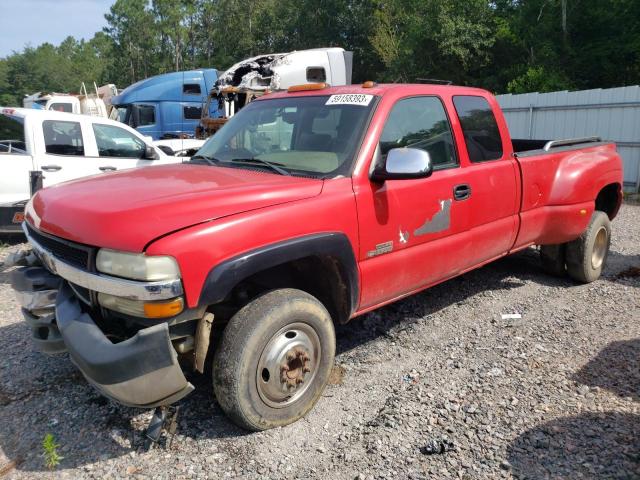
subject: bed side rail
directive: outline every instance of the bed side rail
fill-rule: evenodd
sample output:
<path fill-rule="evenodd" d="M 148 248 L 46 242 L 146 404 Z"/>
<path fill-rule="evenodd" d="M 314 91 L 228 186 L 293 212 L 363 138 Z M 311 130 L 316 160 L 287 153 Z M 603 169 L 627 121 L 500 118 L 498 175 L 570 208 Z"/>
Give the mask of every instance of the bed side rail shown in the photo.
<path fill-rule="evenodd" d="M 543 150 L 548 151 L 552 149 L 558 147 L 569 146 L 584 143 L 591 143 L 602 142 L 601 138 L 596 136 L 586 137 L 570 139 L 555 140 L 549 141 L 544 145 Z"/>

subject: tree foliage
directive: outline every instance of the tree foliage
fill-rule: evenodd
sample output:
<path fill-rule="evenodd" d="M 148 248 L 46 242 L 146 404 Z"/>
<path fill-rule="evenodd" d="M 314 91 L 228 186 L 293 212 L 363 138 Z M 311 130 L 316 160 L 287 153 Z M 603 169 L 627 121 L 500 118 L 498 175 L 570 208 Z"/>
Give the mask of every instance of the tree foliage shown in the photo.
<path fill-rule="evenodd" d="M 207 67 L 223 69 L 246 57 L 263 53 L 328 46 L 341 46 L 354 52 L 354 80 L 411 81 L 422 78 L 441 79 L 487 88 L 497 93 L 609 87 L 640 83 L 640 2 L 635 0 L 232 0 L 116 0 L 105 16 L 108 26 L 87 42 L 68 37 L 58 47 L 47 43 L 35 47 L 29 46 L 0 60 L 0 104 L 19 104 L 23 95 L 41 91 L 78 91 L 81 82 L 115 83 L 121 88 L 148 76 L 170 71 Z"/>

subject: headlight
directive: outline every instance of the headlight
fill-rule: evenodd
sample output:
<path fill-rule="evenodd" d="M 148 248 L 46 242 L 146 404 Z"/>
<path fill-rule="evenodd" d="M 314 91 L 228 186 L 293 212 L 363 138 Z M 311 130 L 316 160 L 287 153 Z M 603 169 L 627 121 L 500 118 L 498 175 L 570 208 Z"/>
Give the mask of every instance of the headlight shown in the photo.
<path fill-rule="evenodd" d="M 97 271 L 111 275 L 131 279 L 149 281 L 156 281 L 180 278 L 180 273 L 178 265 L 175 259 L 169 256 L 147 256 L 143 254 L 134 254 L 116 251 L 108 249 L 100 249 L 97 254 L 96 265 Z"/>

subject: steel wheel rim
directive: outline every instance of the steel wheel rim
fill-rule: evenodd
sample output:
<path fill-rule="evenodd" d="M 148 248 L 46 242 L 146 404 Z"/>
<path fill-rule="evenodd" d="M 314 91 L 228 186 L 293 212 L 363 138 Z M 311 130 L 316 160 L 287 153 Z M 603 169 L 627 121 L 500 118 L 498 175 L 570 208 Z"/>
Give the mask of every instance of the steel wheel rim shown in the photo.
<path fill-rule="evenodd" d="M 600 227 L 595 237 L 594 244 L 592 252 L 591 262 L 593 269 L 597 269 L 601 267 L 604 261 L 607 249 L 608 237 L 607 231 L 605 227 Z"/>
<path fill-rule="evenodd" d="M 293 323 L 282 328 L 268 341 L 262 352 L 257 366 L 256 377 L 256 384 L 258 393 L 263 401 L 269 406 L 275 408 L 283 408 L 297 401 L 309 388 L 316 376 L 321 353 L 320 339 L 314 328 L 305 323 Z"/>

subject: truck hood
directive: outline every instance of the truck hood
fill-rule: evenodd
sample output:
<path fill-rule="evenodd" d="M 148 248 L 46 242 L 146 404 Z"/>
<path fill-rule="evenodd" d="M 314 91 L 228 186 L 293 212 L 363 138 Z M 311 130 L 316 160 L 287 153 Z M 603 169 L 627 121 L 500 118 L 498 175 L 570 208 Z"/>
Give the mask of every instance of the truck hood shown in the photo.
<path fill-rule="evenodd" d="M 312 197 L 321 194 L 323 180 L 278 175 L 244 169 L 182 164 L 164 166 L 148 167 L 98 175 L 53 186 L 39 191 L 27 207 L 27 220 L 37 228 L 53 235 L 84 244 L 140 253 L 149 242 L 163 235 L 200 223 L 239 213 Z"/>

